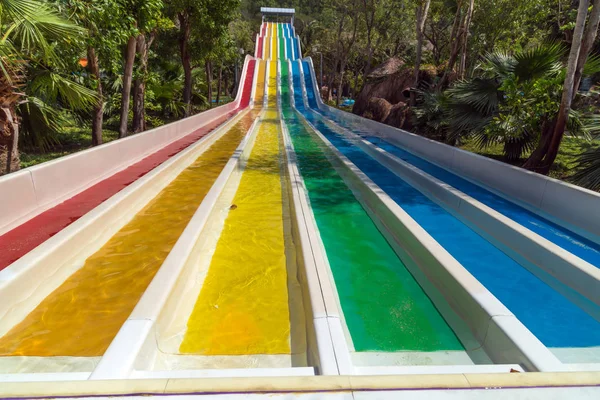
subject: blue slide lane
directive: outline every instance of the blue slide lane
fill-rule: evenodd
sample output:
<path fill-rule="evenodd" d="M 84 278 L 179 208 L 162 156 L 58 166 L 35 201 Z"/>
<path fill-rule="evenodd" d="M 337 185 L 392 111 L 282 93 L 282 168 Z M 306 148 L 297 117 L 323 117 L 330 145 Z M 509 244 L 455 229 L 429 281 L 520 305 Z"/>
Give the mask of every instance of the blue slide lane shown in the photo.
<path fill-rule="evenodd" d="M 294 37 L 293 39 L 294 47 L 295 58 L 298 59 L 300 56 L 299 39 L 298 37 Z"/>
<path fill-rule="evenodd" d="M 440 206 L 394 174 L 329 127 L 320 114 L 306 110 L 296 97 L 296 107 L 334 146 L 378 185 L 433 237 L 439 243 L 503 303 L 548 347 L 588 347 L 600 345 L 600 323 L 527 270 Z M 316 103 L 308 63 L 303 63 L 305 82 L 309 99 L 314 99 L 310 107 L 316 107 Z M 298 70 L 293 68 L 295 92 Z"/>
<path fill-rule="evenodd" d="M 288 55 L 288 59 L 293 60 L 297 59 L 294 53 L 293 43 L 293 39 L 288 37 L 288 38 L 285 39 L 287 48 Z"/>
<path fill-rule="evenodd" d="M 370 142 L 427 173 L 459 190 L 509 218 L 568 251 L 595 266 L 600 268 L 600 245 L 593 242 L 514 203 L 445 169 L 437 166 L 372 134 L 372 132 L 329 112 L 320 111 L 323 114 L 345 128 L 359 135 Z"/>

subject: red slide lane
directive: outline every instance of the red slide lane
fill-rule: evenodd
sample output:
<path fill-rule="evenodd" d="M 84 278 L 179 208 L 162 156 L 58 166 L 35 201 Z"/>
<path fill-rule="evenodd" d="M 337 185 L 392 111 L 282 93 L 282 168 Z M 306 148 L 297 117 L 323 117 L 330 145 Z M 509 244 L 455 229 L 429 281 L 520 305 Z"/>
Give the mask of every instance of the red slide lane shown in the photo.
<path fill-rule="evenodd" d="M 136 163 L 96 184 L 71 198 L 40 214 L 19 226 L 0 236 L 0 271 L 26 254 L 97 206 L 153 169 L 191 145 L 212 131 L 240 110 L 248 106 L 253 80 L 255 64 L 255 60 L 250 60 L 239 108 L 229 113 L 176 141 Z"/>
<path fill-rule="evenodd" d="M 257 54 L 255 54 L 255 57 L 258 58 L 262 58 L 263 46 L 263 37 L 261 36 L 259 36 L 257 40 L 258 40 Z"/>

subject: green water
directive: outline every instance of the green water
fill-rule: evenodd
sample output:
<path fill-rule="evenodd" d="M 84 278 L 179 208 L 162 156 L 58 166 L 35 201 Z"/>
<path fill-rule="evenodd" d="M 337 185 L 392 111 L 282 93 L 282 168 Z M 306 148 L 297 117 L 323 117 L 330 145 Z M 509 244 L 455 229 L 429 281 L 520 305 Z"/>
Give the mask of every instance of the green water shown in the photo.
<path fill-rule="evenodd" d="M 285 53 L 285 39 L 283 35 L 282 27 L 283 26 L 279 25 L 279 34 L 278 38 L 280 59 L 288 59 L 290 55 L 286 56 Z"/>
<path fill-rule="evenodd" d="M 356 351 L 424 351 L 465 350 L 460 342 L 427 296 L 406 268 L 357 200 L 327 159 L 324 150 L 328 152 L 290 106 L 287 63 L 281 63 L 281 92 L 283 117 L 291 136 L 300 172 L 304 180 L 315 217 L 333 274 L 346 322 Z"/>

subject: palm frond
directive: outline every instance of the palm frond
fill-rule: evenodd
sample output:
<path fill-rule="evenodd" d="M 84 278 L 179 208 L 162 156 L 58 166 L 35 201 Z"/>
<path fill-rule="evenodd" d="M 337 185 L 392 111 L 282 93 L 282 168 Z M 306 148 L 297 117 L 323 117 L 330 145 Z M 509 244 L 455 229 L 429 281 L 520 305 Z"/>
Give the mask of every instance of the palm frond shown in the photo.
<path fill-rule="evenodd" d="M 35 50 L 40 50 L 43 59 L 47 61 L 55 58 L 51 41 L 56 40 L 62 40 L 71 36 L 83 34 L 85 30 L 70 22 L 51 9 L 48 4 L 34 0 L 1 0 L 3 22 L 7 25 L 2 39 L 11 38 L 13 45 L 21 51 L 29 55 Z"/>
<path fill-rule="evenodd" d="M 578 157 L 577 172 L 569 179 L 576 184 L 592 190 L 600 190 L 600 148 L 593 148 L 585 152 Z"/>
<path fill-rule="evenodd" d="M 570 135 L 575 136 L 581 136 L 586 139 L 590 140 L 593 138 L 600 136 L 600 114 L 585 115 L 581 115 L 581 113 L 575 110 L 571 109 L 569 113 L 569 117 L 567 121 L 567 127 Z"/>
<path fill-rule="evenodd" d="M 489 115 L 497 110 L 500 95 L 498 90 L 500 85 L 496 79 L 488 79 L 476 78 L 468 81 L 461 81 L 451 88 L 447 90 L 450 105 L 468 105 L 478 112 L 484 115 Z"/>
<path fill-rule="evenodd" d="M 37 97 L 29 96 L 24 102 L 20 104 L 17 110 L 21 118 L 20 135 L 20 145 L 24 148 L 32 148 L 41 149 L 46 152 L 59 143 L 57 135 L 61 130 L 64 120 L 61 114 L 58 110 Z"/>
<path fill-rule="evenodd" d="M 537 46 L 531 49 L 516 53 L 514 57 L 516 62 L 514 69 L 514 73 L 517 78 L 521 80 L 531 80 L 549 74 L 555 74 L 561 71 L 562 67 L 561 60 L 567 50 L 561 43 L 550 43 Z"/>
<path fill-rule="evenodd" d="M 505 78 L 515 70 L 516 60 L 506 52 L 498 51 L 487 53 L 483 58 L 483 62 L 476 68 L 482 71 L 484 76 L 491 78 Z"/>
<path fill-rule="evenodd" d="M 38 70 L 31 76 L 28 91 L 37 96 L 43 95 L 48 103 L 59 102 L 63 104 L 68 108 L 78 110 L 89 110 L 96 104 L 97 96 L 96 92 L 59 74 L 45 70 Z"/>
<path fill-rule="evenodd" d="M 521 159 L 524 155 L 533 151 L 537 144 L 538 136 L 536 133 L 526 128 L 525 130 L 521 131 L 519 136 L 515 137 L 509 136 L 504 137 L 504 148 L 503 152 L 508 160 L 516 160 Z"/>
<path fill-rule="evenodd" d="M 455 142 L 462 138 L 471 137 L 480 137 L 480 144 L 477 146 L 484 147 L 488 145 L 485 139 L 479 135 L 485 135 L 486 129 L 492 120 L 493 119 L 492 115 L 485 115 L 475 109 L 467 104 L 455 104 L 449 105 L 447 114 L 448 118 L 448 140 L 451 142 Z"/>
<path fill-rule="evenodd" d="M 584 66 L 583 75 L 586 76 L 594 75 L 595 74 L 600 73 L 600 54 L 590 54 Z"/>

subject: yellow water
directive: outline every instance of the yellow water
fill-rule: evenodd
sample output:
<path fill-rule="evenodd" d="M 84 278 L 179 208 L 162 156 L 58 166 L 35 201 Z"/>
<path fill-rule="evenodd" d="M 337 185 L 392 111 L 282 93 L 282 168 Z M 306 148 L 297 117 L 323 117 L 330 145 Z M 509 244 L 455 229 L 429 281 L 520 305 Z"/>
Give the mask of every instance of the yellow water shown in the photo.
<path fill-rule="evenodd" d="M 269 59 L 270 57 L 270 43 L 271 41 L 269 37 L 267 36 L 264 41 L 263 46 L 264 44 L 263 57 L 265 59 Z"/>
<path fill-rule="evenodd" d="M 283 166 L 283 157 L 276 104 L 276 62 L 272 62 L 270 67 L 268 108 L 263 117 L 254 146 L 243 174 L 230 211 L 226 219 L 205 280 L 187 324 L 187 329 L 180 347 L 180 353 L 211 355 L 290 354 L 290 313 L 288 303 L 288 290 L 284 233 L 283 196 L 281 177 Z"/>
<path fill-rule="evenodd" d="M 273 52 L 273 56 L 272 58 L 273 60 L 277 60 L 278 58 L 278 52 L 277 39 L 276 28 L 274 28 L 274 32 L 272 37 L 271 40 L 271 47 Z"/>
<path fill-rule="evenodd" d="M 258 71 L 257 75 L 254 100 L 255 105 L 262 106 L 264 97 L 264 90 L 266 70 L 266 61 L 262 60 L 257 60 L 258 66 Z"/>
<path fill-rule="evenodd" d="M 86 260 L 84 266 L 71 276 L 44 300 L 20 323 L 0 339 L 0 356 L 101 356 L 127 318 L 207 193 L 256 117 L 258 111 L 252 111 L 245 115 L 222 137 L 162 191 L 100 249 Z"/>
<path fill-rule="evenodd" d="M 277 109 L 277 67 L 278 61 L 269 61 L 269 65 L 268 98 L 268 109 Z M 278 116 L 276 112 L 273 118 L 277 120 Z M 266 117 L 264 118 L 269 120 L 271 119 Z"/>

